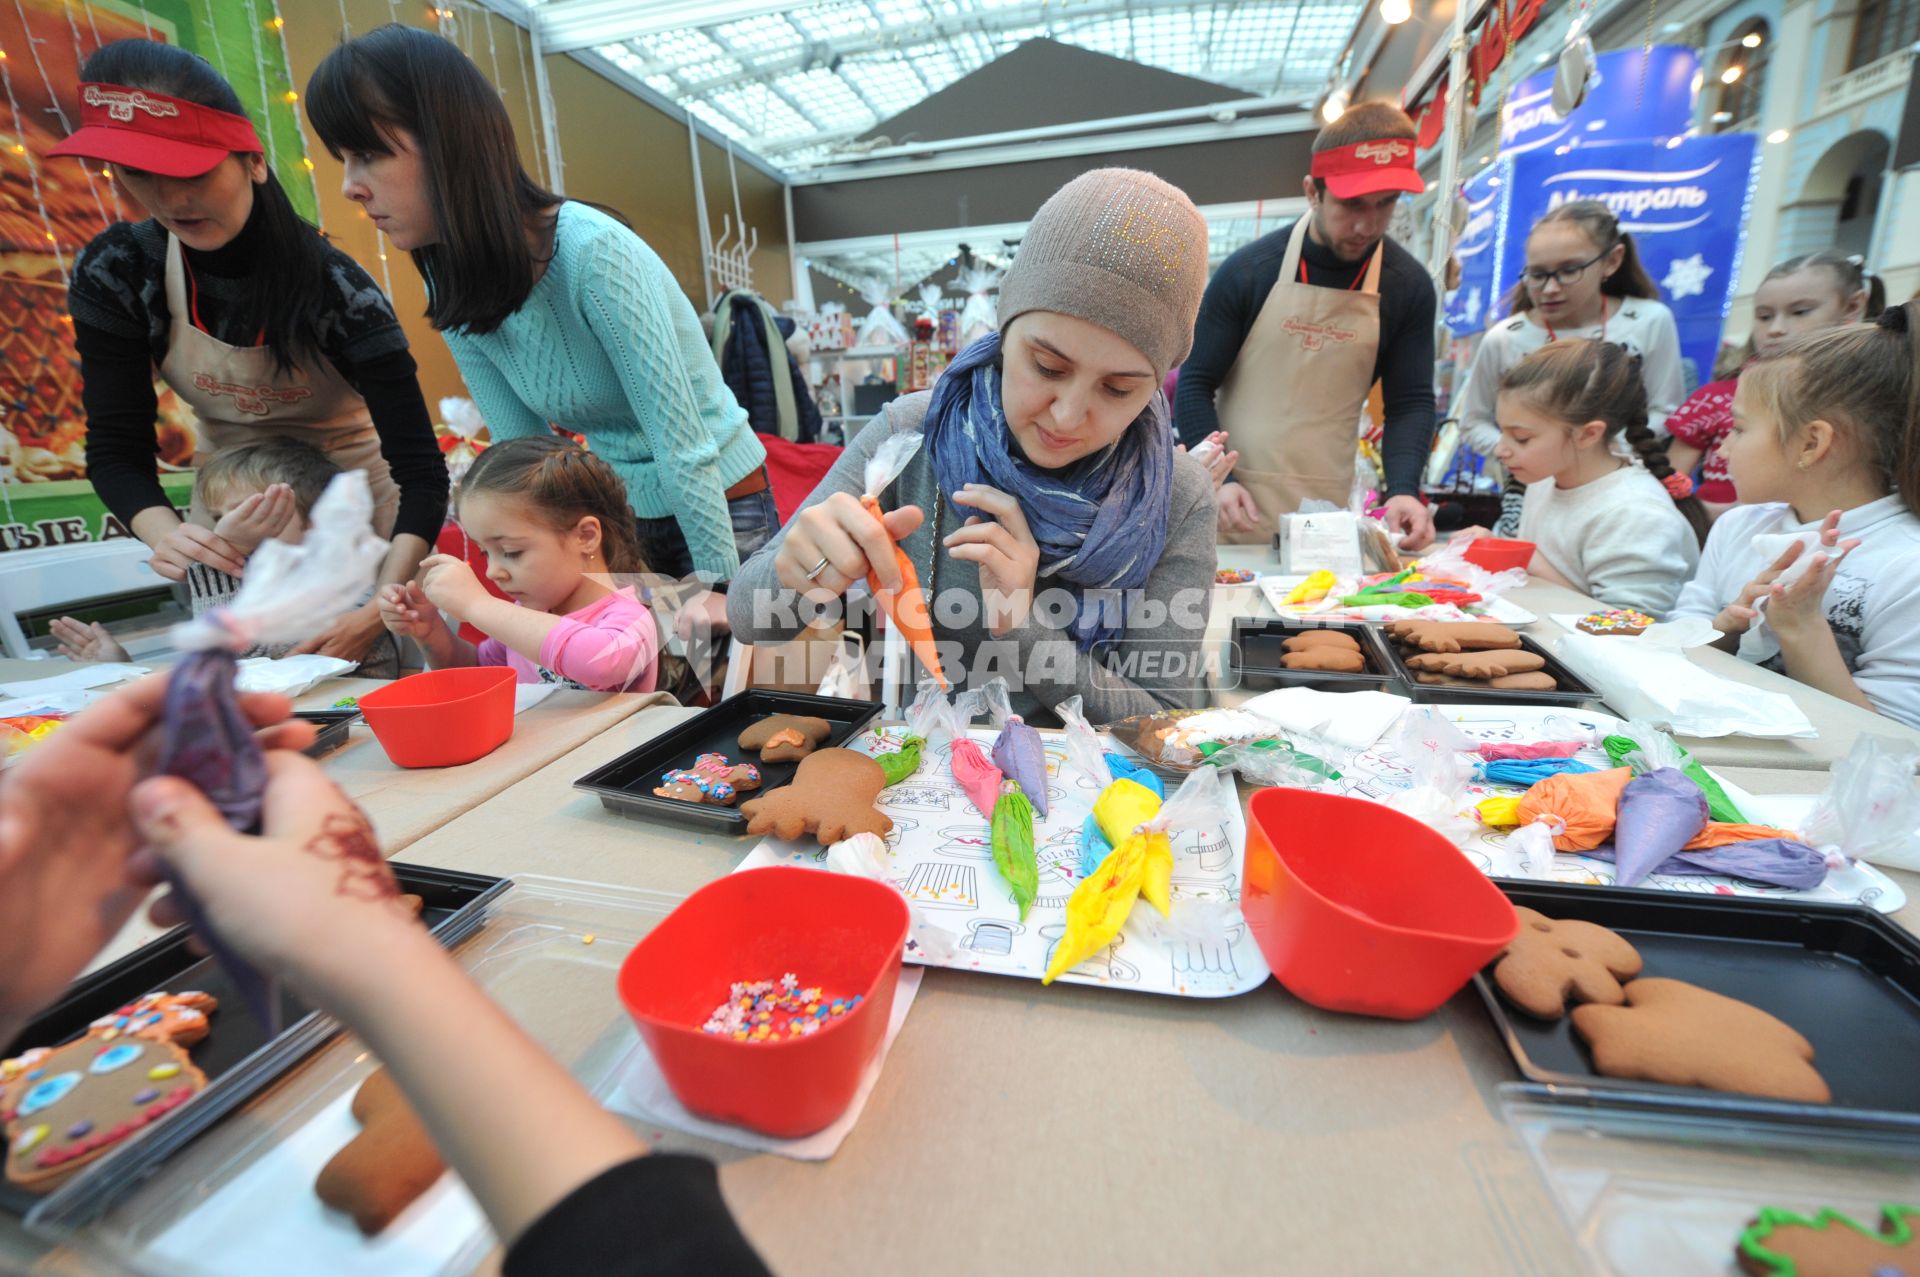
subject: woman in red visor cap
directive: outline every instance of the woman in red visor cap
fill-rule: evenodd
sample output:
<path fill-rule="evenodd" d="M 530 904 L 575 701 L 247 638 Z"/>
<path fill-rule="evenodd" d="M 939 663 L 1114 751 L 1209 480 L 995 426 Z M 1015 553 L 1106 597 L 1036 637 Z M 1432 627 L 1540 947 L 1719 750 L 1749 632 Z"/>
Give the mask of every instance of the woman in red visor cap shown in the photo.
<path fill-rule="evenodd" d="M 344 469 L 365 470 L 375 494 L 377 532 L 393 538 L 380 583 L 408 581 L 443 524 L 449 482 L 404 335 L 387 300 L 364 270 L 297 214 L 263 156 L 263 145 L 233 89 L 202 57 L 158 42 L 135 39 L 105 44 L 81 67 L 81 127 L 50 153 L 104 161 L 118 185 L 151 215 L 144 222 L 111 224 L 80 253 L 68 297 L 84 381 L 89 478 L 107 507 L 154 551 L 151 564 L 163 577 L 182 581 L 191 569 L 239 574 L 246 550 L 217 535 L 199 502 L 183 523 L 158 482 L 156 373 L 198 417 L 197 459 L 272 436 L 314 444 Z M 300 648 L 359 662 L 385 632 L 372 601 Z"/>

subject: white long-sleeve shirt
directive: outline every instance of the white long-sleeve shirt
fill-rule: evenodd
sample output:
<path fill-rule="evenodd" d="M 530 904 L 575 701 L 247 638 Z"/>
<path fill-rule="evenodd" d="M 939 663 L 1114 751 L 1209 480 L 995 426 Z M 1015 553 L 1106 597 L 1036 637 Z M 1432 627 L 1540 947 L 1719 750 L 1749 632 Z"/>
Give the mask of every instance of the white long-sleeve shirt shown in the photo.
<path fill-rule="evenodd" d="M 1665 436 L 1664 421 L 1686 396 L 1677 328 L 1671 311 L 1658 300 L 1625 297 L 1604 323 L 1578 329 L 1556 330 L 1552 340 L 1600 338 L 1619 345 L 1642 359 L 1642 378 L 1648 392 L 1650 428 L 1658 435 Z M 1490 456 L 1500 436 L 1495 416 L 1496 395 L 1503 375 L 1526 356 L 1550 343 L 1548 330 L 1523 313 L 1497 323 L 1485 334 L 1471 367 L 1468 379 L 1458 398 L 1455 414 L 1461 425 L 1464 443 L 1480 454 Z"/>
<path fill-rule="evenodd" d="M 1913 727 L 1920 727 L 1920 521 L 1895 494 L 1845 512 L 1839 524 L 1839 537 L 1862 542 L 1840 564 L 1823 603 L 1848 671 L 1878 712 Z M 1785 502 L 1731 508 L 1714 523 L 1697 572 L 1682 592 L 1673 616 L 1713 618 L 1780 554 L 1778 541 L 1755 544 L 1755 538 L 1818 533 L 1819 521 L 1799 522 Z M 1761 665 L 1785 673 L 1776 647 Z"/>
<path fill-rule="evenodd" d="M 1552 478 L 1528 486 L 1520 520 L 1519 537 L 1535 543 L 1537 552 L 1576 589 L 1614 608 L 1632 608 L 1660 617 L 1670 610 L 1701 557 L 1698 539 L 1664 487 L 1641 466 L 1628 465 L 1575 488 L 1560 489 Z"/>

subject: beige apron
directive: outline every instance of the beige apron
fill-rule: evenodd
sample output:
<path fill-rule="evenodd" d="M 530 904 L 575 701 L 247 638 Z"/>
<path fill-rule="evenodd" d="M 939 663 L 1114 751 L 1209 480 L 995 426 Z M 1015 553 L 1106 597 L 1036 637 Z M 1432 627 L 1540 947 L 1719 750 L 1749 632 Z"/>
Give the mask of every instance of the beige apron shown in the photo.
<path fill-rule="evenodd" d="M 1228 447 L 1241 453 L 1233 477 L 1245 486 L 1259 508 L 1260 520 L 1254 531 L 1222 533 L 1223 542 L 1266 545 L 1277 533 L 1277 515 L 1295 511 L 1303 500 L 1317 498 L 1346 508 L 1354 479 L 1359 420 L 1372 384 L 1379 339 L 1379 279 L 1385 246 L 1376 249 L 1357 291 L 1306 285 L 1297 280 L 1309 217 L 1302 215 L 1293 228 L 1279 274 L 1218 394 L 1220 427 L 1229 433 Z"/>
<path fill-rule="evenodd" d="M 180 243 L 170 235 L 165 266 L 165 288 L 171 319 L 168 349 L 160 367 L 161 376 L 198 417 L 197 465 L 214 453 L 268 437 L 289 437 L 322 449 L 341 469 L 366 471 L 375 504 L 374 525 L 381 536 L 390 536 L 399 498 L 365 402 L 325 358 L 315 358 L 313 370 L 299 367 L 281 373 L 268 347 L 236 347 L 217 340 L 194 323 Z M 212 526 L 196 492 L 190 518 L 203 526 Z"/>

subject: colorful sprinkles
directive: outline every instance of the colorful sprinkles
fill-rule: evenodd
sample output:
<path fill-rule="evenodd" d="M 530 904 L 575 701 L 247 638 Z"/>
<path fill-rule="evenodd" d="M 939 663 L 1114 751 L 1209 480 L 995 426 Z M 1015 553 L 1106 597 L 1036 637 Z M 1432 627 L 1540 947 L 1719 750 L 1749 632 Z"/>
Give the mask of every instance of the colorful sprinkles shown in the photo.
<path fill-rule="evenodd" d="M 704 1032 L 746 1042 L 773 1042 L 810 1036 L 857 1006 L 863 998 L 828 999 L 820 986 L 802 988 L 795 973 L 788 972 L 779 979 L 732 983 L 728 999 L 717 1007 L 702 1027 Z"/>

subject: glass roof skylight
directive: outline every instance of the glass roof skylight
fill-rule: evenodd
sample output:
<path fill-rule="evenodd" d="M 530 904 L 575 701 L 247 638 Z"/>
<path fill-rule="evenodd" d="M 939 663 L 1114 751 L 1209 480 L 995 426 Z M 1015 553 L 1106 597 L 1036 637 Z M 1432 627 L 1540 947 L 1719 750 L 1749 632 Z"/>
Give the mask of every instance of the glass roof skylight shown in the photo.
<path fill-rule="evenodd" d="M 597 47 L 600 53 L 735 140 L 786 169 L 833 161 L 846 143 L 1029 39 L 1043 37 L 1223 85 L 1254 96 L 1315 96 L 1353 28 L 1365 0 L 1302 0 L 1259 4 L 1171 0 L 827 0 L 702 26 L 703 5 L 688 3 L 684 25 Z"/>

